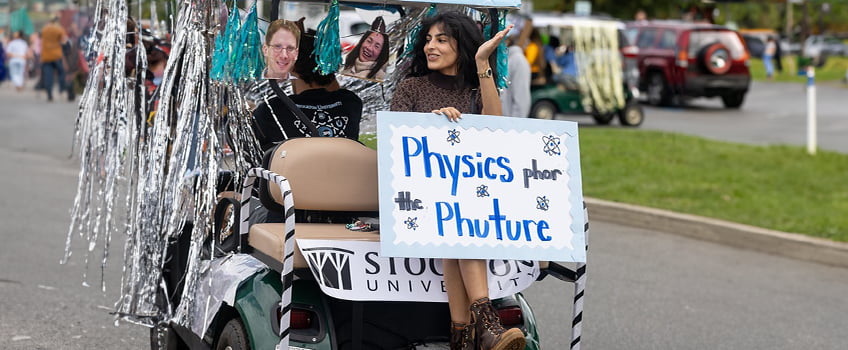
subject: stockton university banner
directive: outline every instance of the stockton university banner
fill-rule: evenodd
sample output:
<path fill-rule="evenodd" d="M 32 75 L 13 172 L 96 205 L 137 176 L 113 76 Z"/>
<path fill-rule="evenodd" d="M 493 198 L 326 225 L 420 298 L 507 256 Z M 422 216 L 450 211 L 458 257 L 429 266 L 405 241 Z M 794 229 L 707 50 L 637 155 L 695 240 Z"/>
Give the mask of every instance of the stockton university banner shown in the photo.
<path fill-rule="evenodd" d="M 577 129 L 577 124 L 572 122 L 464 114 L 459 123 L 451 123 L 443 116 L 430 113 L 377 112 L 381 255 L 393 257 L 457 258 L 533 260 L 586 262 L 582 188 Z"/>
<path fill-rule="evenodd" d="M 308 264 L 313 275 L 324 293 L 335 298 L 350 300 L 408 301 L 447 302 L 447 296 L 443 278 L 442 259 L 434 258 L 397 258 L 380 256 L 380 242 L 297 239 L 298 247 Z M 522 291 L 534 282 L 539 276 L 539 267 L 536 261 L 502 260 L 489 260 L 487 263 L 489 296 L 494 299 L 505 297 Z"/>

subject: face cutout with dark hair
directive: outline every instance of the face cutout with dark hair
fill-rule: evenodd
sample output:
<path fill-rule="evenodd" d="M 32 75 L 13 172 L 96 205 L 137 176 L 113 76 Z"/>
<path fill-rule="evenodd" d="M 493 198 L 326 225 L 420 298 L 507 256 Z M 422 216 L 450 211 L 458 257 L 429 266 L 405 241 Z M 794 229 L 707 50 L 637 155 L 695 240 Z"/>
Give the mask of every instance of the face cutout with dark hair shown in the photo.
<path fill-rule="evenodd" d="M 370 30 L 363 34 L 357 45 L 346 55 L 340 74 L 371 80 L 381 81 L 385 79 L 386 70 L 389 65 L 390 55 L 390 47 L 389 38 L 385 28 L 385 23 L 382 17 L 378 16 L 374 21 Z"/>

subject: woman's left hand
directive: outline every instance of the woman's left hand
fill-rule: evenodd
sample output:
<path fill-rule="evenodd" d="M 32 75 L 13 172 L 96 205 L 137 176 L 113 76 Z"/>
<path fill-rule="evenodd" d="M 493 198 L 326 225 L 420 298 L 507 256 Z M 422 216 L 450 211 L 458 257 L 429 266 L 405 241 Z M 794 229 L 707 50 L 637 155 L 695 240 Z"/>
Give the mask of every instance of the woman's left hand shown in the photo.
<path fill-rule="evenodd" d="M 487 61 L 491 55 L 495 50 L 500 43 L 505 37 L 508 32 L 513 28 L 513 24 L 509 24 L 505 29 L 495 34 L 492 38 L 485 42 L 479 47 L 477 52 L 474 58 L 479 61 Z"/>
<path fill-rule="evenodd" d="M 460 118 L 461 120 L 461 114 L 459 110 L 454 107 L 446 107 L 431 111 L 434 113 L 446 116 L 448 120 L 452 122 L 457 122 Z"/>

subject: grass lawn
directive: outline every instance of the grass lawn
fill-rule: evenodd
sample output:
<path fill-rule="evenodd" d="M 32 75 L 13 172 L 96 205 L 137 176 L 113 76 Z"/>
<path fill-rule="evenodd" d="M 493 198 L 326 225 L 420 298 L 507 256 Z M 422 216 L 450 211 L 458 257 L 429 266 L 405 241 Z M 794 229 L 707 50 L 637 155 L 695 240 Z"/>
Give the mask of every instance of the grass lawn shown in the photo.
<path fill-rule="evenodd" d="M 816 68 L 816 82 L 839 82 L 845 79 L 848 68 L 848 57 L 828 57 L 823 67 Z M 786 56 L 782 58 L 783 66 L 783 72 L 775 74 L 774 81 L 795 82 L 806 83 L 806 76 L 797 76 L 797 67 L 796 56 Z M 766 80 L 765 68 L 761 59 L 756 58 L 752 58 L 749 66 L 753 80 Z"/>
<path fill-rule="evenodd" d="M 831 152 L 820 152 L 814 156 L 807 155 L 804 148 L 791 146 L 758 146 L 714 141 L 686 135 L 643 130 L 600 128 L 585 128 L 580 130 L 581 160 L 583 171 L 584 192 L 586 196 L 710 217 L 783 231 L 800 233 L 841 241 L 848 241 L 848 176 L 848 155 Z"/>
<path fill-rule="evenodd" d="M 804 148 L 791 146 L 758 146 L 714 141 L 686 135 L 635 129 L 595 128 L 580 128 L 580 141 L 584 195 L 591 197 L 710 217 L 782 231 L 800 233 L 840 241 L 848 241 L 848 163 L 848 155 L 822 151 L 815 156 L 807 155 Z M 376 147 L 375 135 L 362 135 L 361 140 L 371 147 Z"/>

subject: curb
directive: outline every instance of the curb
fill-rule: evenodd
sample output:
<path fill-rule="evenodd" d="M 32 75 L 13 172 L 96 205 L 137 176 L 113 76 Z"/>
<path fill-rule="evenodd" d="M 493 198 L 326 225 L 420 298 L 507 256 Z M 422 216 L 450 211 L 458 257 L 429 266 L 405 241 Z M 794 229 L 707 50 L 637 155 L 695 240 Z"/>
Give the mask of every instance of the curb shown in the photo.
<path fill-rule="evenodd" d="M 777 231 L 699 216 L 609 201 L 593 198 L 585 197 L 590 220 L 594 220 L 671 233 L 739 248 L 840 267 L 848 268 L 848 243 L 837 242 L 798 234 Z"/>

